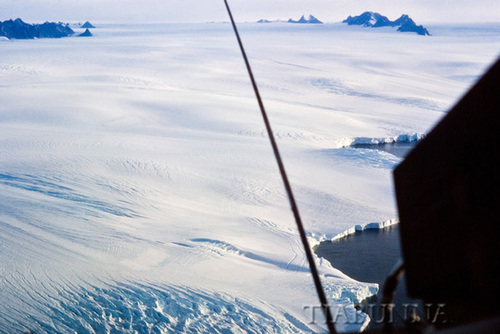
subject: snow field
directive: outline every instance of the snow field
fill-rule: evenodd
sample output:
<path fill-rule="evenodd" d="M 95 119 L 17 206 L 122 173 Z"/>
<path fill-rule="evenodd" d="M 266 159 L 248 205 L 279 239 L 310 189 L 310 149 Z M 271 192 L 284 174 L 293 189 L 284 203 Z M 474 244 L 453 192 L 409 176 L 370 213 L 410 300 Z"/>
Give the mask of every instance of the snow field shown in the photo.
<path fill-rule="evenodd" d="M 2 41 L 0 64 L 0 261 L 0 322 L 0 332 L 117 332 L 302 332 L 323 330 L 320 321 L 313 325 L 305 307 L 318 305 L 308 268 L 251 88 L 230 27 L 226 24 L 199 24 L 191 25 L 104 25 L 89 39 L 66 38 L 58 40 Z M 458 38 L 449 27 L 434 27 L 432 38 L 370 30 L 349 30 L 340 25 L 305 26 L 243 24 L 240 29 L 311 240 L 329 239 L 355 226 L 396 218 L 391 172 L 400 159 L 385 152 L 342 147 L 358 141 L 390 140 L 402 135 L 425 134 L 498 54 L 498 27 L 472 27 Z M 357 302 L 377 292 L 377 285 L 353 281 L 321 258 L 317 260 L 330 304 L 349 310 L 352 320 L 338 322 L 338 330 L 362 329 L 369 319 L 352 308 Z"/>

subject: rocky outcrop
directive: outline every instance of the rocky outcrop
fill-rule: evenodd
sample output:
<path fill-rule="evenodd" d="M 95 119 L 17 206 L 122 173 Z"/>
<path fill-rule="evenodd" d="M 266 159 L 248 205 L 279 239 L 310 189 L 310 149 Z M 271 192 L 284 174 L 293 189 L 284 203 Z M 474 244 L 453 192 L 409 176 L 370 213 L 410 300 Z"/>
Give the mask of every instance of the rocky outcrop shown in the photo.
<path fill-rule="evenodd" d="M 81 28 L 97 28 L 93 25 L 88 21 L 86 21 L 82 26 L 81 24 Z"/>
<path fill-rule="evenodd" d="M 89 31 L 91 30 L 87 29 L 82 33 L 77 36 L 80 37 L 90 37 L 94 35 Z"/>
<path fill-rule="evenodd" d="M 42 24 L 29 24 L 24 22 L 19 18 L 17 19 L 0 22 L 0 35 L 10 39 L 23 39 L 46 38 L 58 38 L 70 36 L 74 34 L 74 31 L 70 28 L 68 24 L 50 22 L 46 22 Z"/>
<path fill-rule="evenodd" d="M 320 24 L 324 23 L 322 22 L 315 17 L 311 15 L 310 14 L 307 18 L 303 15 L 300 19 L 296 21 L 290 18 L 288 21 L 288 23 L 294 23 L 311 24 Z"/>
<path fill-rule="evenodd" d="M 389 20 L 388 18 L 378 13 L 374 12 L 365 12 L 360 15 L 352 17 L 350 16 L 342 22 L 351 25 L 362 25 L 362 26 L 375 28 L 380 27 L 398 27 L 397 31 L 402 32 L 414 32 L 420 35 L 425 35 L 429 36 L 430 34 L 426 28 L 421 25 L 417 25 L 408 15 L 402 15 L 401 17 L 394 21 Z"/>

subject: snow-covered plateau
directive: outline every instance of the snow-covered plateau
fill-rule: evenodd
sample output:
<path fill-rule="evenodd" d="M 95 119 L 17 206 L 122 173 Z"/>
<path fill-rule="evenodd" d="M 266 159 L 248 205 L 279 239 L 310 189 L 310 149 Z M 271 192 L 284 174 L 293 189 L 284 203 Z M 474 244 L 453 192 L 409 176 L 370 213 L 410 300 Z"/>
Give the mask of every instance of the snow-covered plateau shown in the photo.
<path fill-rule="evenodd" d="M 91 38 L 0 40 L 0 333 L 164 333 L 169 332 L 296 333 L 325 331 L 309 269 L 240 52 L 229 23 L 124 25 L 100 24 Z M 432 127 L 500 54 L 500 25 L 432 26 L 432 38 L 334 24 L 306 25 L 241 23 L 240 30 L 310 239 L 314 242 L 332 238 L 356 226 L 397 219 L 391 172 L 401 159 L 383 151 L 348 147 L 355 142 L 384 142 L 401 138 L 418 138 Z M 370 320 L 354 308 L 354 304 L 378 291 L 378 285 L 354 281 L 322 259 L 316 260 L 338 330 L 360 331 Z"/>

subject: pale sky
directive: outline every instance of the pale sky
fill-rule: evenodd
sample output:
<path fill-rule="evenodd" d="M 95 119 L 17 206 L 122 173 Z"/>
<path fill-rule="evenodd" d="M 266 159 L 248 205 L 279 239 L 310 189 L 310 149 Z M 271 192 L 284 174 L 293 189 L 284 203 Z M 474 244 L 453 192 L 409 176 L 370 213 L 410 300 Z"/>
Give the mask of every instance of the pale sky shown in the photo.
<path fill-rule="evenodd" d="M 393 20 L 406 13 L 415 20 L 417 24 L 435 22 L 500 22 L 500 0 L 494 0 L 304 0 L 229 0 L 236 21 L 256 21 L 260 19 L 278 19 L 299 18 L 304 14 L 311 14 L 325 22 L 338 22 L 350 15 L 358 15 L 367 10 L 378 12 Z M 0 20 L 20 18 L 27 22 L 53 21 L 74 22 L 86 21 L 97 22 L 194 22 L 227 21 L 223 0 L 0 0 Z"/>

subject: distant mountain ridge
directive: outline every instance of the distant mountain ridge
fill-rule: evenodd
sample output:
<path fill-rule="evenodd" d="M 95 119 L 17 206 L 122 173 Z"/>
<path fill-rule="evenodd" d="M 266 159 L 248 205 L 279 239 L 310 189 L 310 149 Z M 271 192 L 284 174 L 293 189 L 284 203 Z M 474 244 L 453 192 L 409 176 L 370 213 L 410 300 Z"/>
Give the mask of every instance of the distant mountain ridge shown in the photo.
<path fill-rule="evenodd" d="M 282 20 L 273 20 L 261 19 L 256 22 L 258 23 L 265 23 L 284 22 L 290 23 L 307 24 L 320 24 L 324 23 L 312 15 L 307 15 L 309 16 L 302 15 L 300 19 L 298 20 L 294 20 L 291 18 L 286 21 Z"/>
<path fill-rule="evenodd" d="M 430 36 L 428 30 L 421 25 L 418 26 L 409 16 L 405 14 L 401 15 L 401 17 L 394 21 L 389 20 L 387 17 L 375 12 L 365 12 L 360 15 L 352 17 L 350 16 L 342 22 L 351 25 L 360 25 L 373 28 L 390 26 L 388 27 L 398 27 L 397 31 L 402 32 L 414 32 L 420 35 Z"/>
<path fill-rule="evenodd" d="M 42 24 L 30 24 L 23 22 L 19 17 L 15 20 L 7 20 L 0 23 L 0 35 L 12 39 L 23 39 L 46 38 L 58 38 L 70 36 L 75 33 L 67 24 L 50 22 L 46 22 Z"/>
<path fill-rule="evenodd" d="M 320 24 L 324 23 L 322 22 L 312 15 L 309 15 L 306 19 L 305 15 L 301 15 L 303 16 L 298 20 L 296 21 L 290 18 L 288 21 L 288 23 L 295 23 L 312 24 Z"/>

